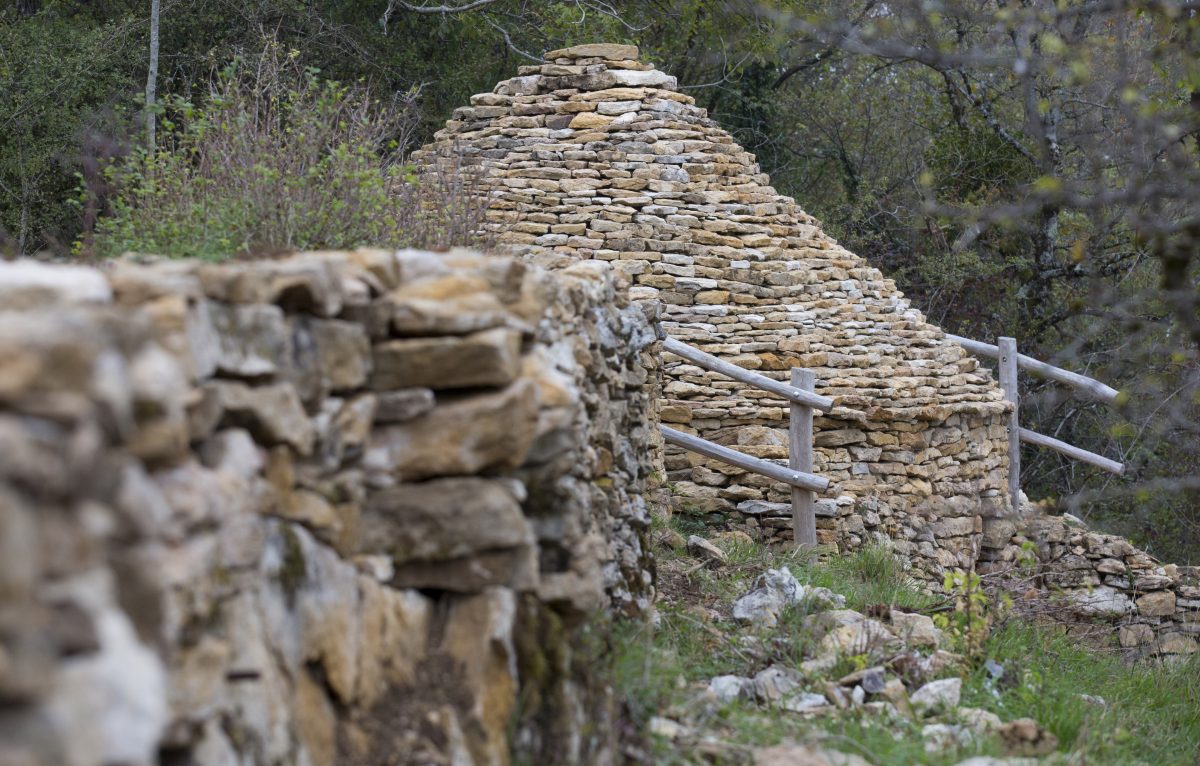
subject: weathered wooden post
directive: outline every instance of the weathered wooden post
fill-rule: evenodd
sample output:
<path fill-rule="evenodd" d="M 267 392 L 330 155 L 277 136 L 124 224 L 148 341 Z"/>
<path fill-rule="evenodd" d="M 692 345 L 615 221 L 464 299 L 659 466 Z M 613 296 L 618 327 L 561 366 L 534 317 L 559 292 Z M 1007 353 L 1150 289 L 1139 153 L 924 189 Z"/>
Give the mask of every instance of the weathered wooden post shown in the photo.
<path fill-rule="evenodd" d="M 1020 513 L 1020 440 L 1018 378 L 1018 353 L 1015 339 L 1011 337 L 1000 337 L 998 341 L 999 357 L 999 371 L 1000 383 L 1006 400 L 1012 403 L 1013 409 L 1009 417 L 1008 430 L 1009 476 L 1009 489 L 1013 513 Z"/>
<path fill-rule="evenodd" d="M 813 411 L 811 407 L 792 402 L 790 406 L 789 431 L 789 468 L 809 474 L 813 473 Z M 792 523 L 796 548 L 816 545 L 815 515 L 813 493 L 809 490 L 791 486 Z M 791 368 L 791 385 L 807 392 L 813 392 L 815 388 L 815 372 L 800 368 Z"/>

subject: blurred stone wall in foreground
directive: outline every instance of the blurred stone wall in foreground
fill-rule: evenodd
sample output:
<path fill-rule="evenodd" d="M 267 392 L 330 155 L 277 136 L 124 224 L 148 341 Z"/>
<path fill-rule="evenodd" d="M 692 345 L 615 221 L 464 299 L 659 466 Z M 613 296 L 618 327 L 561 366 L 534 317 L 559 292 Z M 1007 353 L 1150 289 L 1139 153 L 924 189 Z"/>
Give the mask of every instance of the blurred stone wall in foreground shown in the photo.
<path fill-rule="evenodd" d="M 117 262 L 101 270 L 26 262 L 0 264 L 0 763 L 39 766 L 122 764 L 504 764 L 513 750 L 533 763 L 611 760 L 613 702 L 591 677 L 606 639 L 604 613 L 641 611 L 653 601 L 643 489 L 657 452 L 650 431 L 658 395 L 655 325 L 614 286 L 608 265 L 593 261 L 551 273 L 509 258 L 470 253 L 363 251 L 300 254 L 283 260 L 222 264 Z"/>

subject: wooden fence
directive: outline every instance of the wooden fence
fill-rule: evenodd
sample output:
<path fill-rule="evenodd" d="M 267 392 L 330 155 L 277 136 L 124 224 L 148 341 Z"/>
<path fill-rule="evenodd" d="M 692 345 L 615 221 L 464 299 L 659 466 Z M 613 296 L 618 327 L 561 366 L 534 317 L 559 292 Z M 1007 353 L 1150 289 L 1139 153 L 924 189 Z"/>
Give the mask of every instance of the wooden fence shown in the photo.
<path fill-rule="evenodd" d="M 833 399 L 815 394 L 815 374 L 810 370 L 793 367 L 789 385 L 727 362 L 673 338 L 668 338 L 664 343 L 665 350 L 701 367 L 775 394 L 790 402 L 789 437 L 789 466 L 785 468 L 769 461 L 754 457 L 690 434 L 659 425 L 666 442 L 720 461 L 775 479 L 791 486 L 792 519 L 794 538 L 798 546 L 816 545 L 816 534 L 813 492 L 827 490 L 830 480 L 813 474 L 813 409 L 829 412 L 833 407 Z"/>
<path fill-rule="evenodd" d="M 1026 443 L 1051 449 L 1069 457 L 1118 475 L 1124 474 L 1125 466 L 1121 463 L 1020 426 L 1019 415 L 1018 372 L 1023 368 L 1041 377 L 1065 384 L 1104 404 L 1111 406 L 1118 404 L 1120 395 L 1118 391 L 1092 378 L 1057 367 L 1017 352 L 1016 339 L 1009 337 L 1000 337 L 996 346 L 947 333 L 947 338 L 958 343 L 970 352 L 998 360 L 1000 383 L 1006 399 L 1014 404 L 1008 425 L 1010 470 L 1009 475 L 1009 489 L 1014 511 L 1019 511 L 1020 497 L 1020 443 Z"/>
<path fill-rule="evenodd" d="M 810 370 L 792 367 L 789 385 L 730 363 L 673 338 L 667 337 L 663 349 L 698 366 L 774 394 L 790 402 L 788 468 L 663 425 L 658 426 L 666 442 L 700 454 L 790 485 L 793 532 L 797 546 L 816 545 L 816 536 L 813 492 L 824 492 L 830 480 L 813 474 L 813 410 L 828 412 L 833 409 L 833 399 L 815 393 L 815 374 Z M 1006 399 L 1014 404 L 1009 424 L 1010 494 L 1015 510 L 1019 510 L 1020 486 L 1020 443 L 1024 442 L 1046 447 L 1114 473 L 1123 474 L 1124 466 L 1120 463 L 1022 427 L 1019 423 L 1017 377 L 1019 369 L 1026 369 L 1040 376 L 1066 384 L 1110 405 L 1117 403 L 1119 392 L 1094 379 L 1065 370 L 1017 353 L 1015 339 L 1000 337 L 998 346 L 947 334 L 948 338 L 973 353 L 998 359 L 1000 363 L 1000 382 Z"/>

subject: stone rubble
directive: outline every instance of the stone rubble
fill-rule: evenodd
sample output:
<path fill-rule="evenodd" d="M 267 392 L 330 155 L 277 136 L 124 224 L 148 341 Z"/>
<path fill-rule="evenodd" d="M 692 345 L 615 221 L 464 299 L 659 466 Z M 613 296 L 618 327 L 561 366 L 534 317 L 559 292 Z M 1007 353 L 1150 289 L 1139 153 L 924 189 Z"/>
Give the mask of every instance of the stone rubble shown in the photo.
<path fill-rule="evenodd" d="M 845 598 L 825 588 L 800 584 L 787 568 L 768 570 L 757 578 L 752 589 L 735 601 L 732 607 L 732 615 L 735 620 L 747 622 L 759 627 L 770 627 L 775 625 L 779 616 L 786 607 L 808 601 L 818 605 L 844 605 Z"/>
<path fill-rule="evenodd" d="M 932 623 L 915 632 L 912 628 L 930 618 L 892 608 L 882 622 L 850 609 L 833 608 L 832 598 L 824 603 L 812 602 L 803 629 L 813 641 L 804 641 L 806 659 L 796 667 L 778 662 L 769 663 L 751 677 L 729 674 L 713 677 L 694 702 L 682 708 L 705 711 L 697 720 L 658 718 L 654 730 L 680 744 L 705 743 L 704 722 L 716 714 L 712 708 L 745 703 L 800 716 L 835 716 L 857 711 L 891 725 L 917 725 L 929 754 L 940 754 L 973 748 L 986 739 L 994 739 L 1011 756 L 1042 756 L 1057 750 L 1057 738 L 1030 718 L 1005 722 L 987 710 L 961 706 L 963 659 L 940 648 L 946 640 Z M 752 748 L 756 762 L 837 763 L 846 754 L 819 746 L 821 734 L 815 734 L 816 744 Z M 786 568 L 763 572 L 748 592 L 752 594 L 771 582 L 794 593 L 803 587 Z M 748 650 L 755 644 L 754 635 L 770 634 L 774 624 L 735 622 L 728 624 L 754 633 L 743 633 L 739 643 Z M 860 663 L 863 659 L 878 662 L 833 680 L 828 671 L 848 658 Z M 1018 757 L 1005 759 L 967 759 L 962 764 L 1020 764 L 1030 762 Z M 799 639 L 789 631 L 772 639 L 786 643 Z M 845 640 L 827 641 L 830 636 L 854 636 Z M 863 642 L 863 637 L 877 637 L 877 643 Z M 788 602 L 789 608 L 797 608 L 798 600 Z M 792 756 L 796 761 L 773 760 Z"/>
<path fill-rule="evenodd" d="M 657 459 L 651 427 L 658 398 L 655 324 L 615 286 L 611 265 L 593 261 L 551 273 L 521 261 L 469 252 L 360 251 L 299 254 L 282 260 L 234 263 L 116 261 L 101 269 L 0 261 L 0 703 L 0 762 L 33 766 L 182 763 L 507 764 L 514 750 L 533 762 L 604 762 L 616 751 L 613 701 L 602 684 L 583 681 L 598 658 L 581 635 L 603 637 L 587 620 L 599 610 L 633 614 L 648 610 L 654 596 L 644 484 Z"/>
<path fill-rule="evenodd" d="M 704 711 L 696 720 L 656 717 L 653 731 L 678 743 L 703 743 L 704 722 L 714 716 L 714 709 L 730 705 L 755 705 L 798 716 L 832 716 L 857 711 L 893 724 L 918 724 L 926 752 L 933 754 L 976 747 L 987 738 L 995 738 L 1010 756 L 1047 755 L 1057 748 L 1056 738 L 1030 718 L 1019 718 L 1006 723 L 994 713 L 962 705 L 962 658 L 939 648 L 946 642 L 939 629 L 929 624 L 930 636 L 910 629 L 930 617 L 892 609 L 883 623 L 852 610 L 832 608 L 833 603 L 809 603 L 815 610 L 805 618 L 803 631 L 813 640 L 852 631 L 855 636 L 875 636 L 877 643 L 865 645 L 857 641 L 804 641 L 806 659 L 797 666 L 775 662 L 765 666 L 753 676 L 724 675 L 714 677 L 685 710 Z M 800 746 L 753 747 L 756 762 L 773 762 L 786 756 L 799 760 L 777 762 L 835 762 L 852 757 L 811 743 Z M 765 570 L 748 593 L 754 593 L 770 581 L 795 592 L 802 587 L 786 568 Z M 874 659 L 878 662 L 834 680 L 828 671 L 848 657 L 857 662 Z M 755 636 L 772 630 L 774 624 L 744 623 L 742 645 L 749 651 L 755 644 Z M 1023 758 L 983 759 L 966 759 L 962 764 L 1026 764 Z M 788 632 L 774 641 L 795 641 L 799 637 Z"/>

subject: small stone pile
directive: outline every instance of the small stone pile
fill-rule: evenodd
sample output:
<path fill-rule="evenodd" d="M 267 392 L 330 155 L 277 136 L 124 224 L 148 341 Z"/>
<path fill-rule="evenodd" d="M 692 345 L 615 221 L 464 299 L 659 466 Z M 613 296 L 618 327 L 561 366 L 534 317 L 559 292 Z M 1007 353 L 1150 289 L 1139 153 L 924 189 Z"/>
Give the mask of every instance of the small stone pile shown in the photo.
<path fill-rule="evenodd" d="M 1079 624 L 1071 628 L 1084 634 L 1115 633 L 1120 646 L 1140 655 L 1187 655 L 1200 651 L 1200 566 L 1163 565 L 1122 537 L 1091 532 L 1080 522 L 1072 523 L 1060 516 L 1032 515 L 1016 519 L 990 519 L 985 523 L 978 571 L 985 574 L 1006 575 L 1024 586 L 1010 586 L 1016 593 L 1032 587 L 1039 603 L 1071 613 Z"/>
<path fill-rule="evenodd" d="M 676 79 L 640 61 L 635 46 L 601 44 L 559 49 L 461 107 L 417 160 L 469 168 L 492 199 L 487 222 L 500 241 L 518 247 L 539 263 L 555 267 L 587 259 L 610 262 L 630 282 L 633 299 L 661 302 L 665 328 L 675 337 L 734 363 L 784 381 L 793 365 L 815 370 L 818 392 L 834 398 L 837 408 L 817 421 L 815 469 L 835 483 L 830 495 L 842 511 L 826 517 L 821 539 L 852 549 L 873 534 L 895 539 L 898 551 L 929 572 L 973 563 L 978 539 L 978 519 L 1007 509 L 1005 404 L 989 373 L 908 303 L 892 281 L 824 234 L 812 217 L 772 188 L 752 156 L 676 87 Z M 785 460 L 787 406 L 776 398 L 675 359 L 667 364 L 661 420 L 765 459 Z M 791 535 L 787 523 L 761 523 L 761 502 L 785 502 L 788 491 L 759 476 L 672 449 L 666 461 L 679 508 L 773 538 Z M 868 496 L 876 499 L 875 524 L 866 524 L 854 501 Z"/>
<path fill-rule="evenodd" d="M 766 570 L 731 607 L 730 616 L 749 631 L 734 639 L 744 657 L 771 657 L 773 645 L 797 638 L 790 633 L 772 634 L 763 630 L 773 628 L 783 608 L 798 608 L 807 614 L 801 629 L 815 644 L 798 665 L 770 663 L 752 676 L 722 675 L 712 678 L 691 703 L 679 707 L 691 712 L 676 719 L 660 717 L 651 723 L 652 730 L 684 747 L 703 751 L 709 740 L 703 730 L 705 721 L 713 720 L 718 709 L 740 700 L 782 713 L 809 717 L 865 714 L 884 726 L 909 722 L 919 724 L 926 752 L 940 754 L 970 749 L 984 737 L 996 738 L 1011 757 L 1043 756 L 1057 749 L 1057 738 L 1030 718 L 1005 722 L 990 711 L 961 705 L 963 657 L 946 650 L 947 640 L 929 616 L 890 608 L 872 617 L 844 607 L 845 598 L 826 589 L 803 585 L 785 568 Z M 821 747 L 821 736 L 818 732 L 811 743 L 752 749 L 753 763 L 793 763 L 866 764 L 859 757 Z M 842 660 L 852 657 L 866 666 L 849 673 L 834 672 Z M 1003 676 L 1005 669 L 995 664 L 993 682 Z"/>
<path fill-rule="evenodd" d="M 604 633 L 586 620 L 600 609 L 639 612 L 653 600 L 652 567 L 642 543 L 650 521 L 641 494 L 654 457 L 650 431 L 658 392 L 654 327 L 614 284 L 610 265 L 594 262 L 551 273 L 516 260 L 469 253 L 361 250 L 303 254 L 281 260 L 222 264 L 120 261 L 102 270 L 27 262 L 0 263 L 0 761 L 27 766 L 176 763 L 505 764 L 514 750 L 537 762 L 599 762 L 612 759 L 612 702 L 601 683 L 588 683 Z"/>

